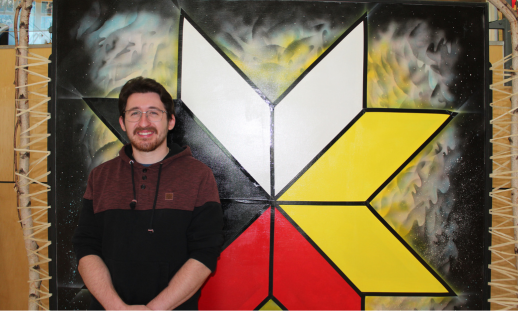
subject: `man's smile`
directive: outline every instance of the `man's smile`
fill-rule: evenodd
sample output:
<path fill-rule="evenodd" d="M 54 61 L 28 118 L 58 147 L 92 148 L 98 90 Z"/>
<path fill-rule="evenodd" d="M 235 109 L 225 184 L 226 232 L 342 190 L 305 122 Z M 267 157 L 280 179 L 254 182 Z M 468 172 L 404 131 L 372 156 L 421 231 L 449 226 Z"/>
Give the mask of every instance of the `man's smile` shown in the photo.
<path fill-rule="evenodd" d="M 149 137 L 158 131 L 155 130 L 157 129 L 151 128 L 136 128 L 134 131 L 134 135 L 137 135 L 141 137 Z"/>

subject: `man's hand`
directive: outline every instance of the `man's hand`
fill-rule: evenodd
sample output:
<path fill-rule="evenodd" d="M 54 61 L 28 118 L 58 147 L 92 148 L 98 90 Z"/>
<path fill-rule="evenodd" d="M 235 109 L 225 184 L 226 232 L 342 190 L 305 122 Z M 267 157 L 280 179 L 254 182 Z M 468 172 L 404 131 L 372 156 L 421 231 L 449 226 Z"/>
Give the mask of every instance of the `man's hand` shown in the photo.
<path fill-rule="evenodd" d="M 147 311 L 152 310 L 147 307 L 148 306 L 142 305 L 126 305 L 126 309 L 124 310 L 149 310 Z"/>
<path fill-rule="evenodd" d="M 177 307 L 194 295 L 203 284 L 212 271 L 199 261 L 191 258 L 186 262 L 170 281 L 168 287 L 163 290 L 160 294 L 147 304 L 147 307 L 152 310 L 171 310 Z"/>
<path fill-rule="evenodd" d="M 131 305 L 123 304 L 120 309 L 108 309 L 108 308 L 105 310 L 145 310 L 150 311 L 151 309 L 144 305 Z"/>
<path fill-rule="evenodd" d="M 79 261 L 78 270 L 86 286 L 91 293 L 106 310 L 133 310 L 136 306 L 129 306 L 123 302 L 115 290 L 112 283 L 110 274 L 103 260 L 98 255 L 88 255 L 83 257 Z M 146 306 L 141 306 L 145 308 L 139 310 L 148 310 Z"/>

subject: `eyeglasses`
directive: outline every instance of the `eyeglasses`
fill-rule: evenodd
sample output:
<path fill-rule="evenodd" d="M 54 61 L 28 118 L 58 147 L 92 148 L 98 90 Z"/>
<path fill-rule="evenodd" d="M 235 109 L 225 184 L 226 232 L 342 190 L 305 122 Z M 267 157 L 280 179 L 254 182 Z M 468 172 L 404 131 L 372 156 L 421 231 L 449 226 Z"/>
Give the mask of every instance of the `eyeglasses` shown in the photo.
<path fill-rule="evenodd" d="M 159 122 L 163 119 L 163 114 L 167 111 L 163 111 L 158 109 L 151 109 L 145 112 L 138 110 L 134 110 L 124 111 L 125 115 L 125 118 L 130 122 L 137 122 L 141 119 L 142 115 L 142 114 L 146 114 L 149 121 L 154 122 Z"/>

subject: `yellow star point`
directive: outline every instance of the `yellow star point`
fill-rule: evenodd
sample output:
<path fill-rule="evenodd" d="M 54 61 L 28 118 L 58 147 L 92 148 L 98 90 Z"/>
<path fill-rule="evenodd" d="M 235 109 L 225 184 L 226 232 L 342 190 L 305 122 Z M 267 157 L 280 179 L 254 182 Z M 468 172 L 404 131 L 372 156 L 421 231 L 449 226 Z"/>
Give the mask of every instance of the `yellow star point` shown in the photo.
<path fill-rule="evenodd" d="M 385 112 L 367 112 L 355 123 L 280 197 L 280 201 L 365 201 L 447 120 L 448 114 Z"/>
<path fill-rule="evenodd" d="M 435 277 L 374 215 L 367 206 L 314 206 L 308 205 L 298 206 L 292 205 L 288 206 L 282 205 L 283 209 L 357 287 L 361 292 L 416 293 L 439 293 L 447 295 L 448 291 Z"/>

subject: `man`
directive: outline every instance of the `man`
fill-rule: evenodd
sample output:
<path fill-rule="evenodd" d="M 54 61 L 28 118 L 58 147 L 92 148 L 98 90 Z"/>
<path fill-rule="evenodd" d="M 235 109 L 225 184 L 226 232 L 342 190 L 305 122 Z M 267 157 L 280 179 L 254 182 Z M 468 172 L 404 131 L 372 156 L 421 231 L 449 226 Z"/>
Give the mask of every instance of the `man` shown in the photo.
<path fill-rule="evenodd" d="M 174 104 L 172 98 L 162 85 L 151 79 L 139 77 L 127 82 L 122 89 L 119 98 L 120 126 L 126 132 L 131 144 L 123 147 L 116 158 L 98 166 L 90 173 L 83 201 L 83 207 L 73 241 L 78 263 L 78 270 L 94 298 L 91 305 L 91 309 L 140 309 L 144 310 L 197 309 L 201 285 L 215 268 L 223 241 L 222 226 L 222 215 L 216 183 L 210 169 L 192 157 L 189 147 L 183 148 L 175 144 L 167 145 L 167 134 L 175 125 Z"/>

